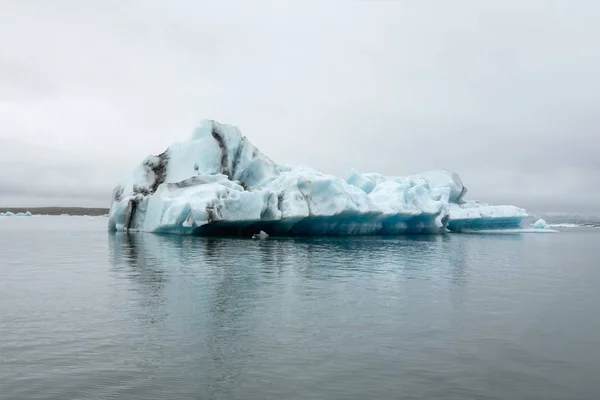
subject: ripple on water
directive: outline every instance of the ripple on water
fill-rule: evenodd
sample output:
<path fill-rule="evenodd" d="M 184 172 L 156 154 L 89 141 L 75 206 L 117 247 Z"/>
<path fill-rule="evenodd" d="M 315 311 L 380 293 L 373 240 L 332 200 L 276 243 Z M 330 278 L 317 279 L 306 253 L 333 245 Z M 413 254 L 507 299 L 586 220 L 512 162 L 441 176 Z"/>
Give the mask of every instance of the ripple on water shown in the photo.
<path fill-rule="evenodd" d="M 2 257 L 0 261 L 0 399 L 126 398 L 131 399 L 202 398 L 243 399 L 458 398 L 590 399 L 600 391 L 595 372 L 600 370 L 600 319 L 596 318 L 600 282 L 598 232 L 572 232 L 553 235 L 457 235 L 400 237 L 273 239 L 262 241 L 135 234 L 109 234 L 102 219 L 39 218 L 4 221 L 0 226 Z"/>

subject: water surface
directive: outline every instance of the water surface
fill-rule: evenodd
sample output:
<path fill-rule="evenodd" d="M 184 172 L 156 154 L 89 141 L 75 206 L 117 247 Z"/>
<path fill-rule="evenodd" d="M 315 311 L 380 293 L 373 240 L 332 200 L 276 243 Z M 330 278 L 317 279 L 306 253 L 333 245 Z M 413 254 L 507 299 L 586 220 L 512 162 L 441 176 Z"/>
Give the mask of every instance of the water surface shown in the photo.
<path fill-rule="evenodd" d="M 368 399 L 595 399 L 600 397 L 600 230 L 583 229 L 553 234 L 466 235 L 248 240 L 109 233 L 103 217 L 13 217 L 0 219 L 0 399 Z"/>

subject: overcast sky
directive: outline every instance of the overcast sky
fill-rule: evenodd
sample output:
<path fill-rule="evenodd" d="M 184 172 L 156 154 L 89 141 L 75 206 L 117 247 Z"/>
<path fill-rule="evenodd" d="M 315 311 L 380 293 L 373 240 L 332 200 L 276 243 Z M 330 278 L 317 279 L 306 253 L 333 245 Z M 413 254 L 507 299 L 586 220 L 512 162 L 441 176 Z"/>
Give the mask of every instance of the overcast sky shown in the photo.
<path fill-rule="evenodd" d="M 94 0 L 0 0 L 0 206 L 68 205 L 109 206 L 112 187 L 149 153 L 159 153 L 173 141 L 187 138 L 201 117 L 236 125 L 259 148 L 279 163 L 308 165 L 343 177 L 350 169 L 400 175 L 444 167 L 459 173 L 469 190 L 469 198 L 543 209 L 600 210 L 600 3 L 595 0 L 538 1 L 534 0 L 490 0 L 324 1 L 315 2 Z"/>

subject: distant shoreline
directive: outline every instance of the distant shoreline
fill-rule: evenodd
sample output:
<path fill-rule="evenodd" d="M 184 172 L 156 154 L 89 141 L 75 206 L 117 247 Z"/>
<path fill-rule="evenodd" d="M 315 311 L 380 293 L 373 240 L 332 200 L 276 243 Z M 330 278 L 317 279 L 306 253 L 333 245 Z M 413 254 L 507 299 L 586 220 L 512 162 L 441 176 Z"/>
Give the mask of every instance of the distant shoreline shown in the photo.
<path fill-rule="evenodd" d="M 28 211 L 32 214 L 43 215 L 59 215 L 63 214 L 76 215 L 82 215 L 97 216 L 109 214 L 109 208 L 96 208 L 74 207 L 0 207 L 0 214 L 9 211 L 16 213 L 24 213 Z"/>

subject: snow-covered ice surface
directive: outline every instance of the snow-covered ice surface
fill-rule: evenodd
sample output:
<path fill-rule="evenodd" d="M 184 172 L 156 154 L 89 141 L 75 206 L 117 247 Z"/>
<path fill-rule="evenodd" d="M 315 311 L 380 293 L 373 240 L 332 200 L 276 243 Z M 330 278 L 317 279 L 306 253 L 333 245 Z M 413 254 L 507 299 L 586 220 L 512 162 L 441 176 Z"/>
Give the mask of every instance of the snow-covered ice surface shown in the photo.
<path fill-rule="evenodd" d="M 558 233 L 559 231 L 547 228 L 540 229 L 536 228 L 525 228 L 503 229 L 500 228 L 496 229 L 482 229 L 464 230 L 460 233 L 475 234 L 512 234 L 535 233 Z"/>
<path fill-rule="evenodd" d="M 533 217 L 532 222 L 542 218 L 550 228 L 600 228 L 600 215 L 596 214 L 585 214 L 574 212 L 535 212 L 530 216 Z"/>
<path fill-rule="evenodd" d="M 582 225 L 570 223 L 557 223 L 555 224 L 548 224 L 548 227 L 553 228 L 578 228 L 585 227 L 585 225 Z"/>
<path fill-rule="evenodd" d="M 466 189 L 457 174 L 445 170 L 431 171 L 405 177 L 392 177 L 374 173 L 350 172 L 346 180 L 303 166 L 291 167 L 276 163 L 260 151 L 235 127 L 204 119 L 189 140 L 173 144 L 162 154 L 148 157 L 114 190 L 109 216 L 109 229 L 120 231 L 139 231 L 205 235 L 238 235 L 251 236 L 262 231 L 270 235 L 372 235 L 426 233 L 480 229 L 518 229 L 527 215 L 526 211 L 514 206 L 494 206 L 464 199 Z"/>

